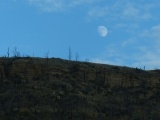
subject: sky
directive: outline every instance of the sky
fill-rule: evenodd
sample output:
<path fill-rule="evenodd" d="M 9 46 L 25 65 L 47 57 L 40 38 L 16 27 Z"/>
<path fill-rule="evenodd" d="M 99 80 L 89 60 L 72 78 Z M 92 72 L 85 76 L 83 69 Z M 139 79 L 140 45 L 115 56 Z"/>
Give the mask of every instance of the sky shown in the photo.
<path fill-rule="evenodd" d="M 158 0 L 0 0 L 0 56 L 6 56 L 8 47 L 10 51 L 11 56 L 15 47 L 22 57 L 23 56 L 46 57 L 46 55 L 56 58 L 69 59 L 69 46 L 72 54 L 72 60 L 76 60 L 76 54 L 78 54 L 78 61 L 86 61 L 100 63 L 141 68 L 145 67 L 147 69 L 160 69 L 160 1 Z"/>

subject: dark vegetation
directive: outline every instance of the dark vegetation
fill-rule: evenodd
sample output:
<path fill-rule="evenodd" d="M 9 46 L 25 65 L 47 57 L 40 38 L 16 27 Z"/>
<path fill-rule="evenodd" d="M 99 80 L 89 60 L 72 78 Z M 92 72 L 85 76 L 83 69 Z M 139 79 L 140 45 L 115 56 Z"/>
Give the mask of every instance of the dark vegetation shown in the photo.
<path fill-rule="evenodd" d="M 21 57 L 16 57 L 9 58 L 0 58 L 0 120 L 160 120 L 160 70 L 145 71 L 139 69 L 131 68 L 100 64 L 96 64 L 85 62 L 72 61 L 64 60 L 56 58 L 43 58 Z"/>

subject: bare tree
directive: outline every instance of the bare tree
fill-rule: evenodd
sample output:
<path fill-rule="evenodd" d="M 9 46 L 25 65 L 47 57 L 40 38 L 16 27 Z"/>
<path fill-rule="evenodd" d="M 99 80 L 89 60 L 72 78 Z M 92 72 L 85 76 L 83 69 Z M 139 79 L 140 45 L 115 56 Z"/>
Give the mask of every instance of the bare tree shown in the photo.
<path fill-rule="evenodd" d="M 76 61 L 78 61 L 79 57 L 79 55 L 76 51 Z"/>
<path fill-rule="evenodd" d="M 33 53 L 33 59 L 34 57 L 34 51 Z"/>
<path fill-rule="evenodd" d="M 49 57 L 49 51 L 45 54 L 45 58 L 48 59 Z"/>
<path fill-rule="evenodd" d="M 9 47 L 8 48 L 7 55 L 9 59 L 10 52 Z"/>
<path fill-rule="evenodd" d="M 71 49 L 69 46 L 69 60 L 71 60 L 72 56 Z"/>
<path fill-rule="evenodd" d="M 85 62 L 89 62 L 89 59 L 87 58 L 86 57 Z"/>
<path fill-rule="evenodd" d="M 15 57 L 20 57 L 20 52 L 17 51 L 17 47 L 15 47 L 13 51 L 14 58 Z"/>

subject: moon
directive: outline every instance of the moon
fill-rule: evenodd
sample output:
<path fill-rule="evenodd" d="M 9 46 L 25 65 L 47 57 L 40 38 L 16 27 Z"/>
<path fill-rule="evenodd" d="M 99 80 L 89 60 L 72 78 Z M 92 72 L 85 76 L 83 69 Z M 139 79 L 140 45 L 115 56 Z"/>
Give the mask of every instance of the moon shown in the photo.
<path fill-rule="evenodd" d="M 102 37 L 106 37 L 108 33 L 108 31 L 106 27 L 104 26 L 99 26 L 97 32 L 98 30 L 99 35 Z"/>

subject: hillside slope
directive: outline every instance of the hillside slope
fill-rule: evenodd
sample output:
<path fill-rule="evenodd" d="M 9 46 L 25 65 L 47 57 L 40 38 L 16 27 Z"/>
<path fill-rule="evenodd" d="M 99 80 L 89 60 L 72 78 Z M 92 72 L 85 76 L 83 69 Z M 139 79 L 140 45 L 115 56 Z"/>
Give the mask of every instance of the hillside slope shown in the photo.
<path fill-rule="evenodd" d="M 3 120 L 18 120 L 16 119 L 23 120 L 51 120 L 116 120 L 160 120 L 160 79 L 159 70 L 151 71 L 145 71 L 138 69 L 116 66 L 100 64 L 96 64 L 87 62 L 81 62 L 71 61 L 54 58 L 26 58 L 0 58 L 0 119 Z"/>

